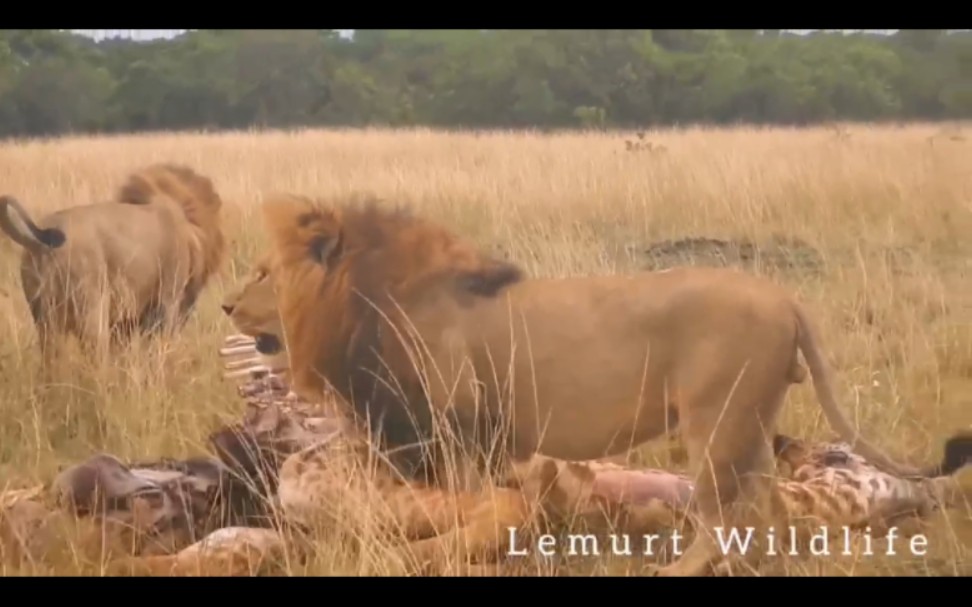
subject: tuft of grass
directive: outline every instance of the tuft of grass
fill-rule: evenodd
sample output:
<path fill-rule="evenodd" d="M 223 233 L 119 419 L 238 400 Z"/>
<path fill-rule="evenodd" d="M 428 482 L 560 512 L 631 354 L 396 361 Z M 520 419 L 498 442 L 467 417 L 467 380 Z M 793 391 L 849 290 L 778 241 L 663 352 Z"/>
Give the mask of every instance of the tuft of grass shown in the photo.
<path fill-rule="evenodd" d="M 219 423 L 238 415 L 242 405 L 221 378 L 217 350 L 230 327 L 217 305 L 226 289 L 242 277 L 265 244 L 257 206 L 266 192 L 287 191 L 319 195 L 373 192 L 393 203 L 405 203 L 523 265 L 533 276 L 627 272 L 666 263 L 648 254 L 653 243 L 699 237 L 778 248 L 792 241 L 813 250 L 814 266 L 779 262 L 780 255 L 752 254 L 730 261 L 777 278 L 807 300 L 823 329 L 826 349 L 838 370 L 843 407 L 868 436 L 901 460 L 937 460 L 944 436 L 972 425 L 972 288 L 967 276 L 972 250 L 972 176 L 969 143 L 954 139 L 929 145 L 937 127 L 919 124 L 898 128 L 854 126 L 849 137 L 835 137 L 831 129 L 690 129 L 614 134 L 585 132 L 548 135 L 513 132 L 449 133 L 426 130 L 322 130 L 72 138 L 0 145 L 0 183 L 35 215 L 108 197 L 129 172 L 153 161 L 185 162 L 213 179 L 223 198 L 232 260 L 204 293 L 188 326 L 172 340 L 134 345 L 131 353 L 109 362 L 77 364 L 74 382 L 41 391 L 36 340 L 20 287 L 18 246 L 2 237 L 0 245 L 0 485 L 25 487 L 50 478 L 60 467 L 102 450 L 125 458 L 182 457 L 203 452 L 205 436 Z M 780 565 L 790 575 L 969 575 L 972 516 L 967 508 L 932 520 L 926 556 L 889 555 L 876 539 L 873 556 L 816 558 Z M 359 518 L 319 545 L 309 564 L 289 568 L 296 575 L 380 575 L 400 573 L 400 561 L 369 527 L 367 501 L 347 509 Z M 809 385 L 790 390 L 782 430 L 815 439 L 830 436 Z M 578 564 L 531 563 L 532 574 L 639 574 L 641 559 L 573 558 Z M 78 556 L 12 573 L 71 575 L 97 574 L 99 569 Z M 654 445 L 637 450 L 640 462 L 675 465 Z M 632 137 L 652 143 L 632 146 Z"/>

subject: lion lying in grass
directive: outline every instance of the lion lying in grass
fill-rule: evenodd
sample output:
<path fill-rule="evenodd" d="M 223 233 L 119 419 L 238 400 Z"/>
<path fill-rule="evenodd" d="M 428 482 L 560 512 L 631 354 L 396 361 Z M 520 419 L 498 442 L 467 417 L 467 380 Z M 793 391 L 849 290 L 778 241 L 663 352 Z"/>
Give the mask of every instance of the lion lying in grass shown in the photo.
<path fill-rule="evenodd" d="M 517 266 L 491 258 L 435 223 L 375 205 L 333 205 L 294 195 L 276 195 L 264 202 L 264 218 L 271 242 L 274 288 L 295 391 L 313 402 L 333 388 L 357 422 L 365 423 L 399 472 L 432 485 L 448 485 L 446 435 L 465 453 L 492 454 L 522 467 L 536 454 L 563 460 L 589 460 L 613 455 L 678 428 L 689 453 L 697 514 L 704 528 L 761 526 L 762 513 L 772 512 L 772 435 L 787 389 L 805 375 L 798 356 L 804 354 L 824 414 L 837 433 L 876 465 L 897 476 L 921 476 L 921 469 L 897 464 L 861 438 L 837 405 L 831 368 L 826 364 L 816 328 L 802 305 L 778 285 L 747 273 L 711 268 L 683 268 L 621 276 L 525 279 Z M 681 558 L 658 573 L 673 575 L 701 575 L 721 556 L 711 533 L 698 533 Z"/>
<path fill-rule="evenodd" d="M 78 337 L 86 347 L 106 348 L 110 341 L 118 343 L 138 331 L 149 333 L 181 326 L 194 308 L 195 302 L 224 259 L 225 245 L 220 216 L 222 202 L 210 180 L 181 165 L 155 164 L 132 173 L 112 201 L 58 210 L 35 223 L 17 200 L 10 196 L 0 197 L 0 228 L 24 249 L 21 267 L 22 287 L 34 321 L 45 362 L 56 355 L 59 340 L 70 333 Z"/>

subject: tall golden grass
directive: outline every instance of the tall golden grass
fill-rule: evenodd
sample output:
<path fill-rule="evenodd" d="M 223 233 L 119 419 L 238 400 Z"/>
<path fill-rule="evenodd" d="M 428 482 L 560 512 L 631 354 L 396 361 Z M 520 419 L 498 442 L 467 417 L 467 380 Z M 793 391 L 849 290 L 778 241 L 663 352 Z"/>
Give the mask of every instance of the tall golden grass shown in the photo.
<path fill-rule="evenodd" d="M 21 486 L 49 478 L 59 467 L 101 450 L 132 459 L 198 454 L 215 424 L 238 415 L 242 405 L 222 379 L 216 351 L 230 327 L 218 305 L 225 290 L 244 274 L 265 243 L 258 212 L 260 197 L 271 190 L 333 195 L 365 191 L 408 205 L 513 258 L 535 276 L 624 272 L 646 267 L 645 249 L 655 241 L 695 236 L 768 242 L 775 237 L 798 239 L 818 251 L 823 263 L 817 268 L 750 265 L 752 271 L 770 273 L 807 299 L 824 332 L 825 345 L 840 376 L 843 407 L 864 432 L 899 459 L 924 462 L 939 458 L 942 439 L 956 429 L 972 427 L 972 281 L 972 145 L 931 125 L 884 127 L 857 125 L 835 133 L 833 129 L 692 129 L 646 132 L 638 150 L 636 134 L 441 133 L 428 130 L 348 130 L 218 134 L 168 134 L 7 143 L 0 146 L 0 190 L 17 196 L 34 215 L 108 197 L 130 171 L 153 161 L 180 161 L 211 177 L 227 204 L 224 217 L 231 239 L 231 262 L 205 293 L 190 323 L 179 336 L 96 368 L 77 357 L 78 380 L 59 389 L 57 399 L 39 397 L 39 363 L 34 332 L 20 289 L 18 246 L 0 237 L 0 485 Z M 967 508 L 932 521 L 927 556 L 911 557 L 900 543 L 898 556 L 883 556 L 884 546 L 875 540 L 873 556 L 810 558 L 786 564 L 793 575 L 951 575 L 971 573 L 972 510 Z M 378 575 L 397 571 L 376 540 L 354 549 L 335 539 L 297 573 Z M 830 436 L 808 385 L 792 389 L 781 428 L 795 435 L 818 438 Z M 66 546 L 61 562 L 8 573 L 91 574 L 98 570 Z M 575 566 L 586 572 L 633 573 L 641 563 L 588 560 Z M 673 465 L 649 447 L 642 455 L 651 463 Z"/>

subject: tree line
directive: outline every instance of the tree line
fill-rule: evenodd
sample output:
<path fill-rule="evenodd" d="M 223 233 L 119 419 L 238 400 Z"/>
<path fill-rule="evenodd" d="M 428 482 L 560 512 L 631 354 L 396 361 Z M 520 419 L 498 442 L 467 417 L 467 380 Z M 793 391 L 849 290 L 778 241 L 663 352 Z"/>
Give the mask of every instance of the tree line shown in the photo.
<path fill-rule="evenodd" d="M 358 30 L 350 40 L 330 30 L 195 30 L 174 38 L 145 42 L 122 39 L 100 40 L 58 30 L 7 30 L 0 33 L 0 137 L 193 129 L 322 126 L 421 126 L 461 128 L 646 128 L 689 123 L 802 125 L 834 120 L 869 121 L 950 120 L 972 118 L 972 33 L 943 30 L 903 30 L 893 35 L 822 33 L 800 35 L 771 30 Z"/>

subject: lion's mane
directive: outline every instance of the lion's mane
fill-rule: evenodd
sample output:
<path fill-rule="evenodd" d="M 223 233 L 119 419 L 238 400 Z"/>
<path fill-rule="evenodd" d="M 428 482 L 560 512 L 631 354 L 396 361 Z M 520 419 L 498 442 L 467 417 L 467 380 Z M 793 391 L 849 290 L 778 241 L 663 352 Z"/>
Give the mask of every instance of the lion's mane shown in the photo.
<path fill-rule="evenodd" d="M 291 361 L 294 388 L 311 398 L 319 398 L 328 385 L 336 389 L 385 447 L 399 447 L 397 464 L 411 469 L 405 473 L 429 472 L 423 442 L 431 438 L 433 419 L 413 351 L 404 344 L 410 342 L 407 312 L 437 298 L 447 298 L 461 306 L 470 304 L 474 298 L 492 298 L 524 276 L 517 266 L 485 256 L 476 247 L 432 223 L 411 215 L 404 208 L 383 208 L 375 198 L 363 198 L 343 204 L 329 204 L 294 195 L 275 195 L 264 203 L 264 216 L 275 257 L 274 279 L 278 296 L 278 304 Z"/>
<path fill-rule="evenodd" d="M 199 256 L 192 268 L 192 287 L 198 289 L 204 286 L 221 265 L 226 255 L 226 240 L 221 228 L 220 214 L 222 202 L 210 179 L 185 166 L 169 163 L 159 163 L 144 168 L 131 174 L 117 192 L 116 201 L 123 204 L 146 205 L 170 200 L 181 208 L 189 224 L 195 228 L 200 246 Z"/>

